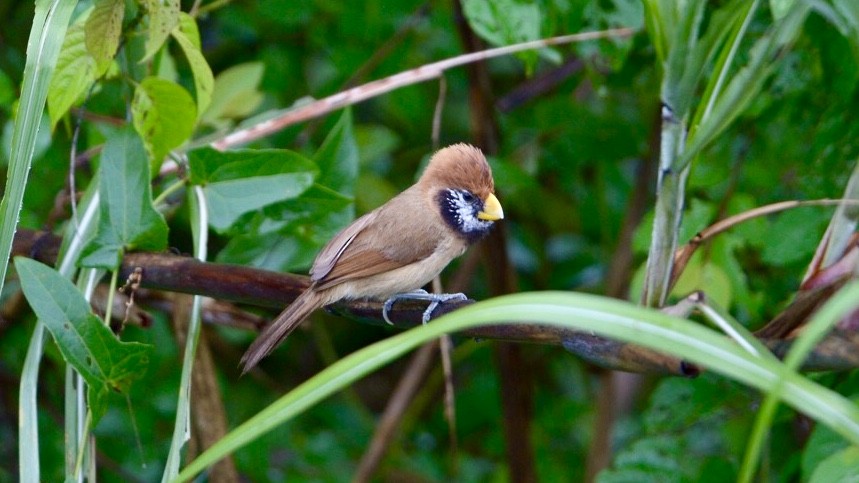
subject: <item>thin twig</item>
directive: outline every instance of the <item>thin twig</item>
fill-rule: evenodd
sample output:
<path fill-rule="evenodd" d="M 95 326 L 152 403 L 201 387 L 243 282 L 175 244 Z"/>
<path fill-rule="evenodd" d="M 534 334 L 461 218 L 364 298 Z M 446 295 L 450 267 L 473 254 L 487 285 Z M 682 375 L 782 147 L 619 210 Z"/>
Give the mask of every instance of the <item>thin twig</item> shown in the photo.
<path fill-rule="evenodd" d="M 818 199 L 816 200 L 795 200 L 779 202 L 755 208 L 721 220 L 709 226 L 697 234 L 684 246 L 676 251 L 674 257 L 674 265 L 669 288 L 674 285 L 697 249 L 705 242 L 714 237 L 741 223 L 764 216 L 795 208 L 813 206 L 836 206 L 840 204 L 852 204 L 859 205 L 859 201 L 855 200 L 833 199 Z"/>
<path fill-rule="evenodd" d="M 607 38 L 614 38 L 632 36 L 637 30 L 632 28 L 620 28 L 601 31 L 588 32 L 532 41 L 470 53 L 428 64 L 337 93 L 306 105 L 296 108 L 287 110 L 275 118 L 263 121 L 253 126 L 233 132 L 210 143 L 215 148 L 221 150 L 256 140 L 283 129 L 294 124 L 318 117 L 338 109 L 381 95 L 399 88 L 415 84 L 441 76 L 445 70 L 479 61 L 524 51 L 577 42 Z"/>

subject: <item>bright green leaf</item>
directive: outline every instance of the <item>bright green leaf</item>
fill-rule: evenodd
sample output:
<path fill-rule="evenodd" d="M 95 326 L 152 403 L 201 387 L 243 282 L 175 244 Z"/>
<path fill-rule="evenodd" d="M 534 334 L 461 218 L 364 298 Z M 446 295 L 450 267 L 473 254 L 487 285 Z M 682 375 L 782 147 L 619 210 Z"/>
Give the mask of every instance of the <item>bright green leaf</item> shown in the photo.
<path fill-rule="evenodd" d="M 247 117 L 262 103 L 263 95 L 258 89 L 265 68 L 263 62 L 251 62 L 233 66 L 223 71 L 215 78 L 211 104 L 201 117 L 201 121 L 208 124 L 216 124 L 225 120 Z"/>
<path fill-rule="evenodd" d="M 180 0 L 144 0 L 144 4 L 148 13 L 149 24 L 148 37 L 146 41 L 146 48 L 144 57 L 141 62 L 149 60 L 162 46 L 179 22 L 180 6 Z"/>
<path fill-rule="evenodd" d="M 100 216 L 97 234 L 85 250 L 81 265 L 111 269 L 118 265 L 122 251 L 134 249 L 156 251 L 166 249 L 168 228 L 162 216 L 152 207 L 149 167 L 142 143 L 133 131 L 126 129 L 107 139 L 101 158 L 99 177 L 100 201 Z"/>
<path fill-rule="evenodd" d="M 164 158 L 169 152 L 189 139 L 193 132 L 196 119 L 196 106 L 193 99 L 187 91 L 177 84 L 157 77 L 147 77 L 137 86 L 132 104 L 132 114 L 134 126 L 144 142 L 152 164 L 152 172 L 157 172 Z"/>
<path fill-rule="evenodd" d="M 539 3 L 520 0 L 464 0 L 463 5 L 463 12 L 470 26 L 479 36 L 493 45 L 500 46 L 540 39 L 541 12 Z M 532 72 L 536 64 L 537 56 L 536 51 L 527 51 L 518 55 L 525 62 L 527 71 Z"/>
<path fill-rule="evenodd" d="M 210 67 L 202 53 L 198 29 L 194 18 L 183 12 L 180 16 L 179 27 L 171 33 L 177 41 L 185 54 L 193 73 L 198 114 L 204 113 L 210 104 L 214 87 L 214 78 Z"/>
<path fill-rule="evenodd" d="M 71 107 L 91 86 L 97 78 L 104 74 L 110 64 L 109 62 L 97 62 L 88 51 L 86 43 L 85 23 L 89 14 L 83 14 L 67 31 L 49 87 L 47 101 L 52 127 L 68 112 Z"/>
<path fill-rule="evenodd" d="M 119 45 L 125 9 L 125 0 L 95 0 L 94 8 L 85 24 L 86 47 L 88 52 L 99 64 L 110 61 L 115 55 Z"/>
<path fill-rule="evenodd" d="M 90 403 L 95 421 L 104 413 L 104 396 L 110 391 L 126 391 L 134 379 L 141 377 L 145 372 L 151 346 L 138 343 L 119 341 L 110 330 L 91 310 L 89 305 L 75 286 L 50 267 L 33 260 L 17 256 L 15 263 L 20 278 L 22 289 L 33 310 L 52 335 L 65 360 L 81 374 L 89 387 Z"/>

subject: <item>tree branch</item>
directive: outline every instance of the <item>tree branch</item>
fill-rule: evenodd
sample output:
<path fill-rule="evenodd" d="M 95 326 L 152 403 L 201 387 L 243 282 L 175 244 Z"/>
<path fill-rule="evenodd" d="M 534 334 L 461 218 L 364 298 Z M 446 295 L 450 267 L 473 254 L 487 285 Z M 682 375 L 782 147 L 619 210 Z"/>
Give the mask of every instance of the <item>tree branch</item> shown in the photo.
<path fill-rule="evenodd" d="M 120 278 L 124 279 L 138 267 L 143 268 L 142 288 L 201 295 L 223 300 L 279 309 L 292 302 L 308 285 L 308 277 L 227 264 L 199 262 L 190 257 L 164 253 L 128 253 L 120 266 Z M 561 327 L 526 324 L 510 325 L 506 324 L 463 331 L 459 335 L 472 338 L 559 345 L 590 362 L 604 367 L 631 372 L 693 376 L 698 370 L 675 358 L 644 348 Z M 850 354 L 859 354 L 859 337 L 836 331 L 810 354 L 802 370 L 838 370 L 859 367 L 859 358 Z M 12 251 L 12 256 L 26 256 L 48 264 L 55 263 L 61 239 L 50 233 L 21 229 L 16 234 Z M 373 325 L 383 325 L 381 301 L 358 300 L 329 306 L 328 312 Z M 404 301 L 395 305 L 389 315 L 395 327 L 403 329 L 419 325 L 426 304 L 420 301 Z M 791 345 L 791 338 L 768 337 L 757 334 L 765 345 L 780 355 Z M 474 300 L 442 303 L 434 313 L 437 317 L 471 304 Z"/>

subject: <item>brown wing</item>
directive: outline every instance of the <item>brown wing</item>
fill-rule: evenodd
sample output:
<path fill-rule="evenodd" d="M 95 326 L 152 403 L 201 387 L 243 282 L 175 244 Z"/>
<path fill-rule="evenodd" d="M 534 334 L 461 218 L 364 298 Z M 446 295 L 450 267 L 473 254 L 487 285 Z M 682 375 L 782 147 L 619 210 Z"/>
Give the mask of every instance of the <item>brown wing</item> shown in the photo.
<path fill-rule="evenodd" d="M 311 270 L 311 280 L 321 289 L 344 282 L 389 271 L 426 258 L 432 254 L 439 243 L 440 232 L 426 228 L 431 213 L 421 212 L 424 205 L 419 200 L 417 190 L 407 190 L 378 209 L 358 219 L 333 238 L 323 249 L 317 257 Z"/>

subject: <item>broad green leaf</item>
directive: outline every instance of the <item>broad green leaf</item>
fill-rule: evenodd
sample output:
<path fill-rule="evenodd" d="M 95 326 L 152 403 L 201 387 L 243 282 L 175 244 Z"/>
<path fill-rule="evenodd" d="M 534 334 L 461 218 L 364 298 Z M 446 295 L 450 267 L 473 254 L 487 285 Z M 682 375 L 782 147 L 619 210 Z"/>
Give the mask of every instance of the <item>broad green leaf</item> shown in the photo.
<path fill-rule="evenodd" d="M 233 66 L 223 71 L 216 76 L 212 96 L 212 101 L 207 110 L 202 114 L 201 121 L 208 124 L 217 124 L 225 120 L 237 119 L 248 116 L 259 106 L 263 99 L 263 95 L 258 89 L 264 70 L 264 64 L 260 62 L 251 62 Z"/>
<path fill-rule="evenodd" d="M 177 29 L 173 30 L 172 34 L 184 52 L 193 73 L 198 116 L 203 114 L 211 103 L 214 86 L 214 78 L 210 67 L 202 53 L 198 29 L 195 19 L 186 13 L 182 12 L 179 18 L 179 25 Z"/>
<path fill-rule="evenodd" d="M 346 109 L 315 155 L 313 159 L 319 167 L 321 173 L 318 182 L 323 185 L 346 195 L 353 195 L 355 183 L 358 173 L 358 164 L 359 156 L 357 144 L 353 134 L 351 109 Z"/>
<path fill-rule="evenodd" d="M 811 208 L 802 208 L 787 211 L 776 216 L 769 228 L 769 236 L 761 254 L 764 262 L 776 266 L 786 266 L 810 259 L 825 228 L 825 214 Z"/>
<path fill-rule="evenodd" d="M 680 297 L 685 296 L 697 290 L 703 290 L 717 305 L 730 308 L 732 299 L 732 288 L 731 281 L 723 269 L 714 263 L 706 263 L 702 265 L 699 258 L 695 257 L 677 281 L 672 293 Z"/>
<path fill-rule="evenodd" d="M 284 201 L 271 205 L 263 209 L 264 219 L 253 233 L 241 234 L 232 238 L 218 254 L 218 261 L 252 266 L 278 271 L 291 271 L 307 268 L 323 245 L 327 242 L 352 219 L 343 212 L 352 205 L 352 199 L 319 184 L 315 184 L 297 198 Z"/>
<path fill-rule="evenodd" d="M 834 482 L 845 483 L 854 483 L 859 482 L 859 472 L 856 471 L 859 466 L 859 446 L 850 446 L 830 456 L 820 463 L 812 474 L 809 483 L 830 483 Z"/>
<path fill-rule="evenodd" d="M 94 8 L 85 24 L 86 47 L 88 52 L 99 64 L 110 61 L 116 53 L 119 45 L 125 9 L 125 0 L 95 0 Z"/>
<path fill-rule="evenodd" d="M 92 85 L 97 78 L 104 74 L 110 65 L 109 61 L 99 62 L 89 53 L 86 43 L 85 23 L 90 14 L 84 13 L 67 31 L 48 90 L 47 102 L 52 128 L 66 114 L 71 107 Z"/>
<path fill-rule="evenodd" d="M 463 5 L 463 12 L 469 24 L 476 34 L 491 44 L 500 46 L 540 39 L 541 12 L 539 3 L 520 0 L 464 0 Z M 537 58 L 537 51 L 527 51 L 517 55 L 525 62 L 526 69 L 529 73 L 533 72 Z"/>
<path fill-rule="evenodd" d="M 204 185 L 204 190 L 210 211 L 210 225 L 217 230 L 222 231 L 226 230 L 236 222 L 241 215 L 259 209 L 277 202 L 299 196 L 313 184 L 319 170 L 313 162 L 294 152 L 286 150 L 245 150 L 222 152 L 209 148 L 204 148 L 189 152 L 189 160 L 191 172 L 190 179 L 191 183 Z"/>
<path fill-rule="evenodd" d="M 141 62 L 149 60 L 161 47 L 174 29 L 179 24 L 180 4 L 180 0 L 144 0 L 143 2 L 147 10 L 149 23 L 148 36 L 146 42 L 146 48 L 144 57 Z"/>
<path fill-rule="evenodd" d="M 254 233 L 242 234 L 233 237 L 222 250 L 218 251 L 217 262 L 244 265 L 274 271 L 295 271 L 308 268 L 322 245 L 304 236 L 286 235 L 276 232 L 258 234 Z"/>
<path fill-rule="evenodd" d="M 132 104 L 132 114 L 134 126 L 144 142 L 152 164 L 152 173 L 157 172 L 165 156 L 173 149 L 184 143 L 193 133 L 196 117 L 196 104 L 188 92 L 178 84 L 156 77 L 147 77 L 137 86 Z"/>
<path fill-rule="evenodd" d="M 605 30 L 621 26 L 639 29 L 643 23 L 643 9 L 641 1 L 613 0 L 597 2 L 586 2 L 582 14 L 586 22 L 582 30 Z M 595 56 L 603 63 L 610 65 L 613 70 L 620 70 L 635 42 L 633 37 L 609 39 L 603 41 L 579 43 L 574 46 L 579 55 L 584 58 L 591 58 Z M 543 49 L 540 53 L 551 52 L 556 52 Z"/>
<path fill-rule="evenodd" d="M 17 257 L 15 262 L 25 296 L 41 322 L 48 328 L 65 360 L 81 374 L 89 387 L 89 402 L 93 412 L 94 421 L 104 414 L 105 406 L 104 396 L 110 391 L 126 391 L 134 379 L 141 377 L 145 372 L 151 347 L 140 343 L 119 341 L 111 331 L 91 310 L 89 305 L 75 286 L 53 269 L 34 260 Z"/>
<path fill-rule="evenodd" d="M 100 216 L 97 234 L 89 243 L 80 262 L 82 266 L 97 267 L 112 269 L 119 264 L 122 251 L 135 249 L 155 251 L 166 249 L 168 228 L 162 216 L 152 206 L 149 166 L 143 146 L 138 136 L 130 128 L 119 132 L 107 140 L 101 158 L 99 175 L 100 203 Z"/>

